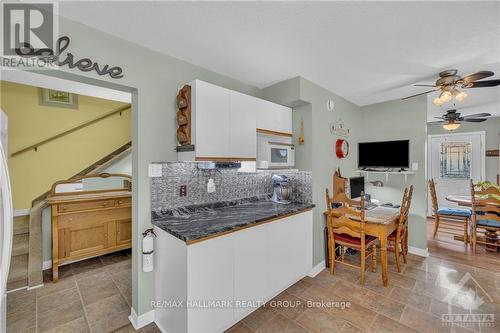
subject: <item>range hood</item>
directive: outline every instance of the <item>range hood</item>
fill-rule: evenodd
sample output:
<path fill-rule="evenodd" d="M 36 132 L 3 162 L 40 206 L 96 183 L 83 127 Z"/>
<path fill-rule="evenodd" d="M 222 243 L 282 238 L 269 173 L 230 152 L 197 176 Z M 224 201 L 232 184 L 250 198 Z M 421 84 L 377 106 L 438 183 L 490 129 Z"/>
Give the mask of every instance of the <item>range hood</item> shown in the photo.
<path fill-rule="evenodd" d="M 200 169 L 204 170 L 225 169 L 237 169 L 241 168 L 241 162 L 199 162 L 197 165 L 199 170 Z"/>

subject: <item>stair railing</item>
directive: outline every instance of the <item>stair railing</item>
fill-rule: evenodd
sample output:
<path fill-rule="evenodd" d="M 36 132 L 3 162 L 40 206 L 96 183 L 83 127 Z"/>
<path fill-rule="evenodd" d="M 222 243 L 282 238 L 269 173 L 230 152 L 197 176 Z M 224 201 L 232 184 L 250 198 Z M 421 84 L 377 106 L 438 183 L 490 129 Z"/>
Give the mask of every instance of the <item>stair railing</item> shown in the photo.
<path fill-rule="evenodd" d="M 65 136 L 96 123 L 107 118 L 119 113 L 121 114 L 123 112 L 131 109 L 131 105 L 126 105 L 110 112 L 102 116 L 96 118 L 89 121 L 67 130 L 48 138 L 29 146 L 21 149 L 11 154 L 10 157 L 14 157 L 16 156 L 32 150 L 37 151 L 39 147 L 48 143 L 55 140 Z"/>

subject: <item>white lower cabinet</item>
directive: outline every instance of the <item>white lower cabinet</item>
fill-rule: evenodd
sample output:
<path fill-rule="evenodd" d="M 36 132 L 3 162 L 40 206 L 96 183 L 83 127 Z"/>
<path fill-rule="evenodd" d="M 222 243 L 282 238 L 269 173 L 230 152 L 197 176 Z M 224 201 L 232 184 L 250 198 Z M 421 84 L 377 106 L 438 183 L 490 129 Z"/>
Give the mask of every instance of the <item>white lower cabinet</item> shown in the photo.
<path fill-rule="evenodd" d="M 163 332 L 223 332 L 254 310 L 250 305 L 269 300 L 309 273 L 312 267 L 312 211 L 307 211 L 298 214 L 189 245 L 155 226 L 158 244 L 155 256 L 155 294 L 157 303 L 166 300 L 178 300 L 184 302 L 184 308 L 170 307 L 163 307 L 155 309 L 155 322 Z"/>

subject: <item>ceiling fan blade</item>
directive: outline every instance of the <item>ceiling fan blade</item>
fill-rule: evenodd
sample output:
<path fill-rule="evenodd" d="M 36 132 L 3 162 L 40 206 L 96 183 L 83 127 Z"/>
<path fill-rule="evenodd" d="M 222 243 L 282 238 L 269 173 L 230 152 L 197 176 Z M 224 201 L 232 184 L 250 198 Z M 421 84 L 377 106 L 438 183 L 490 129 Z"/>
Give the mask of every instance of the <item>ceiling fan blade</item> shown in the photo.
<path fill-rule="evenodd" d="M 426 84 L 414 84 L 413 86 L 428 87 L 437 87 L 436 85 Z"/>
<path fill-rule="evenodd" d="M 403 98 L 401 99 L 404 100 L 415 97 L 422 95 L 424 95 L 438 90 L 439 89 L 435 89 L 433 90 L 432 90 L 421 93 L 413 95 Z"/>
<path fill-rule="evenodd" d="M 467 115 L 462 118 L 466 119 L 469 118 L 473 118 L 488 117 L 492 115 L 488 113 L 476 113 L 478 114 Z"/>
<path fill-rule="evenodd" d="M 467 119 L 462 119 L 462 121 L 469 122 L 482 122 L 488 120 L 485 118 L 465 118 Z"/>
<path fill-rule="evenodd" d="M 486 78 L 494 75 L 494 72 L 490 71 L 479 71 L 479 72 L 472 74 L 466 76 L 460 79 L 466 82 L 472 82 Z"/>
<path fill-rule="evenodd" d="M 443 120 L 441 119 L 446 119 L 446 117 L 434 117 L 434 118 L 439 119 Z"/>
<path fill-rule="evenodd" d="M 490 80 L 474 82 L 470 83 L 472 84 L 470 88 L 475 88 L 488 87 L 492 87 L 500 85 L 500 79 L 493 79 L 495 80 Z"/>

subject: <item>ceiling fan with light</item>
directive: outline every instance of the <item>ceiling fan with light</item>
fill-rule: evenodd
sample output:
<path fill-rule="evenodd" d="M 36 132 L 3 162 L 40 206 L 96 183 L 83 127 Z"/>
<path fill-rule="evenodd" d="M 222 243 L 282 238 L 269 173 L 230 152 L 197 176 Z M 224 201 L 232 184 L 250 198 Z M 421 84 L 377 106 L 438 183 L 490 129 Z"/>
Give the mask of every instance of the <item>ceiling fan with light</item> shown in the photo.
<path fill-rule="evenodd" d="M 464 116 L 459 116 L 462 114 L 455 112 L 458 110 L 447 110 L 445 115 L 438 117 L 434 117 L 441 120 L 440 123 L 443 123 L 443 128 L 447 130 L 454 130 L 459 128 L 462 122 L 482 122 L 488 119 L 484 118 L 492 115 L 488 113 L 480 113 Z"/>
<path fill-rule="evenodd" d="M 434 85 L 420 84 L 416 84 L 413 86 L 430 87 L 434 87 L 435 89 L 403 98 L 403 100 L 430 93 L 437 91 L 440 91 L 440 95 L 434 99 L 433 104 L 439 106 L 454 99 L 461 102 L 467 97 L 467 93 L 459 89 L 492 87 L 500 85 L 500 79 L 480 81 L 485 78 L 493 76 L 495 72 L 489 71 L 482 71 L 462 77 L 458 75 L 457 76 L 458 70 L 454 69 L 446 70 L 439 73 L 439 78 Z"/>

